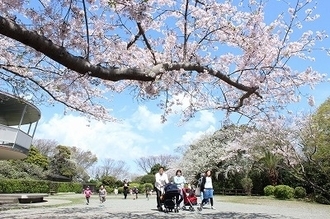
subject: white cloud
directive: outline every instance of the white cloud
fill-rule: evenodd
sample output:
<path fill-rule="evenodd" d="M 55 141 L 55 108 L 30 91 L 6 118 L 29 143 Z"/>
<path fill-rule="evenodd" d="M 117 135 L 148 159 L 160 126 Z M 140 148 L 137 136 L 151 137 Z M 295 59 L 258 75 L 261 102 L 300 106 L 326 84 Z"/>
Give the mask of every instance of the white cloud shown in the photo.
<path fill-rule="evenodd" d="M 132 121 L 136 124 L 136 127 L 140 130 L 150 131 L 153 132 L 157 132 L 161 131 L 165 124 L 161 123 L 161 114 L 157 114 L 153 113 L 145 106 L 139 106 L 137 110 L 133 115 L 132 117 Z"/>
<path fill-rule="evenodd" d="M 120 123 L 106 123 L 99 121 L 90 121 L 84 117 L 72 115 L 61 115 L 55 114 L 50 118 L 42 119 L 39 124 L 35 137 L 37 139 L 47 139 L 56 140 L 59 144 L 67 146 L 76 146 L 86 151 L 89 150 L 101 160 L 107 158 L 124 161 L 131 167 L 131 171 L 136 171 L 136 166 L 134 162 L 138 158 L 152 155 L 169 154 L 173 154 L 178 146 L 190 144 L 194 140 L 206 133 L 215 131 L 214 125 L 216 120 L 211 112 L 204 111 L 197 114 L 198 116 L 181 126 L 177 126 L 175 122 L 176 120 L 175 116 L 171 117 L 172 122 L 169 121 L 162 125 L 160 118 L 160 114 L 154 113 L 145 106 L 138 106 L 136 112 L 126 118 Z"/>
<path fill-rule="evenodd" d="M 195 121 L 193 121 L 192 126 L 195 128 L 200 129 L 204 129 L 210 125 L 214 125 L 216 122 L 216 118 L 215 118 L 213 113 L 209 111 L 201 111 L 199 112 L 200 116 L 199 119 Z"/>
<path fill-rule="evenodd" d="M 75 146 L 85 150 L 89 150 L 96 155 L 100 160 L 104 158 L 111 158 L 115 160 L 121 160 L 125 161 L 129 160 L 133 160 L 147 153 L 147 147 L 143 146 L 148 143 L 150 140 L 134 132 L 134 127 L 125 122 L 119 123 L 105 123 L 98 121 L 94 121 L 88 122 L 87 118 L 70 115 L 60 116 L 56 114 L 47 121 L 44 121 L 38 126 L 35 138 L 40 139 L 49 139 L 56 140 L 59 144 L 67 146 Z"/>

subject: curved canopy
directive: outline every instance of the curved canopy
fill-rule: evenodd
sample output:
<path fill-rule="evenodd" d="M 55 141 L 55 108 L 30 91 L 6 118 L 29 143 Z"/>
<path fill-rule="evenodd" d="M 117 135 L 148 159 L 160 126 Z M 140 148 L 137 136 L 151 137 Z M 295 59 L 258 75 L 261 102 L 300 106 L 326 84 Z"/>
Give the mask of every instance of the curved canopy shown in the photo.
<path fill-rule="evenodd" d="M 30 103 L 20 98 L 18 98 L 12 95 L 2 92 L 0 92 L 0 123 L 4 125 L 11 126 L 19 125 L 22 118 L 22 121 L 21 125 L 28 124 L 30 124 L 36 122 L 40 119 L 41 115 L 40 111 L 37 107 Z M 24 115 L 23 114 L 25 108 L 26 106 L 26 111 Z"/>

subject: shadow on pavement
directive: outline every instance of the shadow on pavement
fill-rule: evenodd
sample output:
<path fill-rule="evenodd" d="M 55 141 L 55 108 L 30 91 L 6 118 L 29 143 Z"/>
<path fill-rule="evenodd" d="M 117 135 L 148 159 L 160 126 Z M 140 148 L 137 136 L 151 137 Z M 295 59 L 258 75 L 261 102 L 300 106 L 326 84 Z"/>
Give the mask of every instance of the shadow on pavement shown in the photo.
<path fill-rule="evenodd" d="M 250 213 L 228 212 L 211 212 L 213 213 L 205 212 L 197 212 L 199 211 L 191 212 L 187 212 L 181 211 L 178 213 L 169 212 L 171 213 L 158 212 L 156 209 L 151 209 L 151 213 L 133 212 L 125 212 L 127 213 L 119 212 L 98 212 L 99 207 L 94 209 L 88 208 L 68 208 L 64 209 L 53 210 L 52 215 L 43 214 L 42 217 L 43 219 L 58 218 L 64 218 L 64 217 L 72 219 L 84 218 L 95 219 L 151 219 L 165 219 L 169 218 L 190 219 L 231 219 L 235 218 L 244 219 L 265 219 L 284 218 L 279 215 L 277 216 L 273 216 L 265 214 L 257 213 Z M 29 218 L 41 218 L 36 215 L 31 215 L 36 217 L 32 217 L 30 214 Z M 21 216 L 16 218 L 25 218 Z"/>

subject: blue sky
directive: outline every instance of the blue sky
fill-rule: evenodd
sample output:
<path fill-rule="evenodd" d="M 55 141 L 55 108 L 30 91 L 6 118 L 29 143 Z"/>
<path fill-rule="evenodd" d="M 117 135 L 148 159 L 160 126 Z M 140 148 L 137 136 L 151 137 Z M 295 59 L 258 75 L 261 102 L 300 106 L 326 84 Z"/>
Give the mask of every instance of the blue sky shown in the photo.
<path fill-rule="evenodd" d="M 113 101 L 109 106 L 113 109 L 113 115 L 122 121 L 115 123 L 104 123 L 100 121 L 89 121 L 75 113 L 68 114 L 64 115 L 64 106 L 58 105 L 51 107 L 41 107 L 42 117 L 39 123 L 35 136 L 38 139 L 51 139 L 56 140 L 59 144 L 69 146 L 76 146 L 86 150 L 91 150 L 101 160 L 105 158 L 110 158 L 116 160 L 124 160 L 130 167 L 132 172 L 138 171 L 134 164 L 134 160 L 140 157 L 145 156 L 165 154 L 177 154 L 177 147 L 187 145 L 205 133 L 211 133 L 220 128 L 223 116 L 223 112 L 218 112 L 204 111 L 197 113 L 195 117 L 185 124 L 178 125 L 179 117 L 175 115 L 168 117 L 168 121 L 163 124 L 161 122 L 161 116 L 162 112 L 156 105 L 155 101 L 145 102 L 138 102 L 127 92 L 116 94 Z M 320 0 L 316 12 L 322 16 L 315 22 L 311 23 L 310 29 L 326 30 L 330 34 L 329 16 L 330 1 Z M 330 68 L 330 57 L 323 52 L 318 51 L 314 53 L 317 61 L 310 63 L 294 63 L 294 68 L 298 69 L 310 65 L 316 70 L 322 73 L 327 74 Z M 329 83 L 325 82 L 316 86 L 314 90 L 302 90 L 303 93 L 311 93 L 315 98 L 316 106 L 319 106 L 330 94 Z M 306 99 L 303 98 L 300 103 L 290 105 L 290 109 L 295 112 L 302 110 L 309 111 L 316 109 L 309 106 Z M 330 48 L 330 40 L 323 41 L 323 46 Z M 279 14 L 274 14 L 269 10 L 271 17 Z"/>

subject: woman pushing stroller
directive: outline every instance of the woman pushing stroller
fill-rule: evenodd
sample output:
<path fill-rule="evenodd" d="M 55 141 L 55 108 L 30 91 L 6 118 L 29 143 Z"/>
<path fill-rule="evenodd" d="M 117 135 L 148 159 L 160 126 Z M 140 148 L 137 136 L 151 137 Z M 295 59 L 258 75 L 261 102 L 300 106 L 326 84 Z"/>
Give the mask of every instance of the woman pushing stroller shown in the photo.
<path fill-rule="evenodd" d="M 160 167 L 158 173 L 155 174 L 155 187 L 157 198 L 157 209 L 160 211 L 162 211 L 161 197 L 164 192 L 164 186 L 169 183 L 168 177 L 166 173 L 164 172 L 164 168 L 162 167 Z"/>
<path fill-rule="evenodd" d="M 180 188 L 180 193 L 183 198 L 183 193 L 184 185 L 186 184 L 186 180 L 185 179 L 183 175 L 182 177 L 182 172 L 181 170 L 177 170 L 176 173 L 176 174 L 173 179 L 175 186 L 176 184 L 179 190 Z"/>

